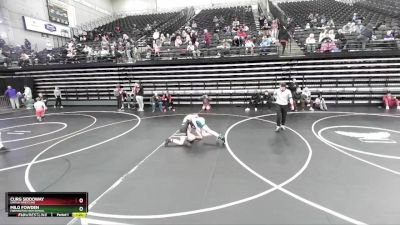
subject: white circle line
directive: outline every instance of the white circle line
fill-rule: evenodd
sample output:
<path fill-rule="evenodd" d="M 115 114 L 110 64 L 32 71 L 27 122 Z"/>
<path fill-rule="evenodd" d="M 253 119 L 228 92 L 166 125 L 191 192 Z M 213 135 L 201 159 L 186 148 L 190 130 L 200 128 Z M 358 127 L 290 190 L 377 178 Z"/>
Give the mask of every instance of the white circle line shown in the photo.
<path fill-rule="evenodd" d="M 392 173 L 396 175 L 400 175 L 400 172 L 396 171 L 380 165 L 367 160 L 363 159 L 352 154 L 326 142 L 322 139 L 318 135 L 315 130 L 315 126 L 322 121 L 327 119 L 332 118 L 343 116 L 346 116 L 344 115 L 336 115 L 332 116 L 324 117 L 316 121 L 312 124 L 312 131 L 315 137 L 316 137 L 322 142 L 326 144 L 331 147 L 337 151 L 338 151 L 357 160 L 373 166 L 386 171 Z M 391 117 L 395 117 L 397 116 L 385 115 L 384 116 Z M 355 115 L 359 115 L 357 114 L 351 114 L 347 116 Z M 372 114 L 370 115 L 374 115 L 376 114 Z"/>
<path fill-rule="evenodd" d="M 372 129 L 384 131 L 387 131 L 395 133 L 400 133 L 400 131 L 393 130 L 389 129 L 372 127 L 360 126 L 353 126 L 347 125 L 344 125 L 340 126 L 334 126 L 326 127 L 318 131 L 318 136 L 325 141 L 335 146 L 349 151 L 356 152 L 362 154 L 378 157 L 392 159 L 400 159 L 400 156 L 393 156 L 384 154 L 380 154 L 363 151 L 347 147 L 340 145 L 331 141 L 330 141 L 322 136 L 322 132 L 323 132 L 326 130 L 337 128 L 346 128 L 350 127 L 355 128 Z"/>
<path fill-rule="evenodd" d="M 122 123 L 133 121 L 139 121 L 134 127 L 135 128 L 130 130 L 130 131 L 135 129 L 140 123 L 140 118 L 138 116 L 137 118 L 139 119 L 133 119 L 121 121 L 104 125 L 93 128 L 86 130 L 80 132 L 66 138 L 70 138 L 73 136 L 79 135 L 90 131 L 106 127 Z M 32 164 L 37 164 L 56 159 L 73 154 L 83 151 L 87 150 L 86 148 L 84 149 L 76 150 L 71 152 L 43 159 L 36 161 Z M 27 166 L 30 164 L 28 163 L 22 163 L 24 164 L 19 164 L 14 166 L 3 168 L 0 169 L 0 172 L 6 171 L 22 167 Z M 135 115 L 134 115 L 135 117 L 137 116 Z M 129 114 L 132 115 L 134 114 Z M 61 141 L 57 142 L 58 143 Z"/>
<path fill-rule="evenodd" d="M 68 114 L 71 115 L 77 116 L 75 115 L 81 116 L 85 116 L 93 119 L 92 123 L 85 127 L 77 131 L 72 132 L 59 137 L 58 137 L 51 139 L 46 140 L 41 142 L 39 142 L 32 144 L 24 146 L 11 149 L 7 149 L 7 152 L 17 151 L 23 149 L 30 147 L 31 147 L 45 143 L 53 141 L 73 134 L 76 133 L 80 132 L 93 126 L 97 121 L 96 117 L 90 115 L 82 114 Z M 53 115 L 55 115 L 54 113 Z"/>
<path fill-rule="evenodd" d="M 363 224 L 365 223 L 356 220 L 334 211 L 310 201 L 284 189 L 280 186 L 270 182 L 270 184 L 273 184 L 273 188 L 267 190 L 261 193 L 251 196 L 247 198 L 217 206 L 196 210 L 176 213 L 155 215 L 139 215 L 135 216 L 129 215 L 120 215 L 100 213 L 94 212 L 92 211 L 88 213 L 88 215 L 98 217 L 114 218 L 123 219 L 148 219 L 165 218 L 181 216 L 196 214 L 220 209 L 232 206 L 250 201 L 263 196 L 277 189 L 278 189 L 291 196 L 309 205 L 319 209 L 325 212 L 343 219 L 344 220 L 357 224 Z M 309 158 L 308 158 L 306 163 L 298 173 L 290 179 L 279 185 L 285 185 L 289 183 L 302 173 L 302 170 L 305 170 L 311 158 L 312 152 L 311 147 L 306 139 L 297 132 L 292 129 L 291 130 L 300 136 L 307 144 L 310 150 Z M 110 188 L 113 189 L 122 182 L 122 179 L 118 179 L 106 192 L 108 192 Z M 259 117 L 264 117 L 268 115 L 262 115 L 255 118 L 260 120 L 265 121 L 272 123 L 271 121 L 259 119 Z M 246 121 L 254 118 L 249 118 L 245 116 L 240 116 L 248 119 L 242 121 Z M 262 180 L 267 181 L 265 178 L 260 175 Z M 74 220 L 72 220 L 69 224 L 73 224 Z M 153 151 L 146 159 L 155 152 Z M 230 127 L 231 130 L 235 124 Z M 229 128 L 226 134 L 226 136 L 229 132 Z M 228 147 L 228 141 L 227 143 L 227 149 Z M 135 169 L 139 166 L 137 166 L 133 169 Z M 105 195 L 103 193 L 101 196 Z M 268 114 L 273 115 L 275 114 Z"/>
<path fill-rule="evenodd" d="M 27 167 L 25 171 L 25 183 L 28 188 L 30 192 L 35 192 L 35 190 L 32 185 L 29 179 L 29 173 L 31 168 L 35 163 L 40 161 L 41 162 L 48 161 L 53 159 L 62 157 L 83 151 L 87 150 L 106 143 L 114 140 L 130 132 L 138 127 L 141 121 L 139 117 L 135 116 L 138 120 L 138 122 L 133 127 L 126 131 L 109 139 L 105 140 L 89 146 L 70 152 L 60 155 L 53 157 L 47 158 L 42 160 L 36 161 L 40 156 L 58 144 L 67 140 L 71 138 L 82 134 L 91 131 L 109 126 L 126 122 L 136 121 L 135 119 L 127 120 L 101 126 L 90 129 L 67 137 L 51 145 L 35 156 L 32 161 L 27 164 Z"/>
<path fill-rule="evenodd" d="M 18 125 L 10 127 L 1 128 L 0 131 L 6 129 L 21 127 L 28 126 L 33 126 L 45 124 L 55 124 L 62 125 L 62 127 L 58 129 L 57 130 L 42 134 L 29 137 L 28 137 L 17 139 L 2 141 L 4 143 L 18 142 L 19 141 L 32 139 L 48 135 L 59 132 L 59 131 L 63 130 L 68 126 L 66 123 L 58 122 L 43 122 L 39 123 L 35 123 Z"/>

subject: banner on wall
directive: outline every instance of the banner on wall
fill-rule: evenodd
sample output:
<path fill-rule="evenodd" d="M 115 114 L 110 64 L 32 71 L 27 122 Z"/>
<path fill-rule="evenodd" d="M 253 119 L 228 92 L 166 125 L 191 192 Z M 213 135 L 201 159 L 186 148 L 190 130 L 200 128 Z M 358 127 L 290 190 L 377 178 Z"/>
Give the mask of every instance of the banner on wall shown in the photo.
<path fill-rule="evenodd" d="M 71 38 L 71 31 L 69 27 L 50 22 L 36 19 L 24 16 L 23 15 L 24 26 L 25 24 L 25 29 L 28 30 L 43 33 L 58 36 Z"/>
<path fill-rule="evenodd" d="M 62 3 L 57 0 L 49 0 L 47 1 L 48 7 L 49 20 L 52 22 L 55 22 L 60 23 L 65 25 L 69 25 L 68 10 Z"/>

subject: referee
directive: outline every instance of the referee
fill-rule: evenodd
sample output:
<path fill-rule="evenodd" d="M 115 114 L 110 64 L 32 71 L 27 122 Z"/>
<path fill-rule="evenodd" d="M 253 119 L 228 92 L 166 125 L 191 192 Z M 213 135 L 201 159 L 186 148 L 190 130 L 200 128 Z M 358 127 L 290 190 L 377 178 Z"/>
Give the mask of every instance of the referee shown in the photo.
<path fill-rule="evenodd" d="M 290 90 L 286 89 L 286 83 L 280 83 L 280 88 L 275 90 L 274 93 L 274 97 L 276 101 L 277 117 L 276 126 L 277 124 L 276 130 L 274 131 L 278 132 L 281 130 L 285 130 L 286 117 L 287 115 L 289 101 L 292 108 L 290 109 L 294 110 L 293 100 L 292 98 L 292 94 Z"/>

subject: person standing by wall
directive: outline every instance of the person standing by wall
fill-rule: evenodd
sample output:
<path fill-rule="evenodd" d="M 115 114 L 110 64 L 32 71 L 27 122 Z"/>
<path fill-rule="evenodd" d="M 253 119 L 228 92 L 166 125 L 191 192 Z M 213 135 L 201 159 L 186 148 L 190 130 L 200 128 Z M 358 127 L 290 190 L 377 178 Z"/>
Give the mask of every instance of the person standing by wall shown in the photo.
<path fill-rule="evenodd" d="M 54 108 L 58 108 L 57 107 L 63 108 L 62 103 L 62 98 L 61 89 L 60 91 L 59 87 L 56 86 L 54 90 L 54 96 L 56 100 L 54 107 Z"/>
<path fill-rule="evenodd" d="M 276 89 L 274 93 L 274 97 L 276 100 L 277 119 L 276 124 L 276 130 L 274 131 L 278 132 L 281 130 L 285 130 L 286 118 L 288 110 L 288 104 L 290 103 L 292 111 L 294 108 L 292 96 L 292 93 L 287 89 L 286 88 L 286 83 L 280 83 L 280 88 Z"/>
<path fill-rule="evenodd" d="M 114 90 L 114 96 L 116 97 L 117 101 L 117 109 L 120 110 L 122 109 L 122 96 L 123 90 L 121 86 L 121 85 L 118 84 Z"/>
<path fill-rule="evenodd" d="M 16 108 L 19 109 L 19 101 L 16 89 L 12 88 L 12 86 L 7 86 L 7 90 L 5 91 L 4 95 L 10 99 L 10 102 L 13 110 L 14 109 Z"/>
<path fill-rule="evenodd" d="M 135 89 L 136 99 L 138 103 L 139 107 L 138 111 L 144 111 L 143 94 L 143 87 L 139 84 L 141 83 L 135 83 Z"/>

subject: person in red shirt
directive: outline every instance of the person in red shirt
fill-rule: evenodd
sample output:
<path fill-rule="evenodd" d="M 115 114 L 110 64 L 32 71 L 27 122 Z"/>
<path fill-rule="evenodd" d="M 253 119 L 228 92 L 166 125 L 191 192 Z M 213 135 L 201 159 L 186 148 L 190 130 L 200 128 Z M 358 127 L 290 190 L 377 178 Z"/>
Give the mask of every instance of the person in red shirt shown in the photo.
<path fill-rule="evenodd" d="M 209 47 L 211 43 L 211 35 L 206 28 L 204 31 L 204 35 L 203 39 L 206 47 Z"/>
<path fill-rule="evenodd" d="M 239 37 L 239 44 L 240 46 L 244 46 L 246 38 L 247 38 L 247 34 L 242 28 L 237 32 L 237 36 Z"/>
<path fill-rule="evenodd" d="M 384 105 L 387 110 L 394 107 L 397 107 L 397 110 L 400 110 L 400 106 L 399 101 L 396 97 L 392 96 L 391 92 L 388 91 L 386 95 L 383 97 L 383 101 Z"/>
<path fill-rule="evenodd" d="M 168 92 L 170 91 L 166 91 L 162 97 L 162 101 L 164 106 L 164 112 L 166 112 L 168 110 L 173 110 L 171 111 L 175 112 L 175 109 L 173 105 L 172 95 Z"/>

